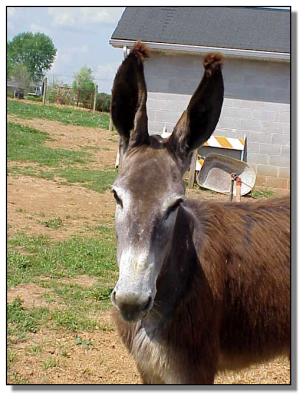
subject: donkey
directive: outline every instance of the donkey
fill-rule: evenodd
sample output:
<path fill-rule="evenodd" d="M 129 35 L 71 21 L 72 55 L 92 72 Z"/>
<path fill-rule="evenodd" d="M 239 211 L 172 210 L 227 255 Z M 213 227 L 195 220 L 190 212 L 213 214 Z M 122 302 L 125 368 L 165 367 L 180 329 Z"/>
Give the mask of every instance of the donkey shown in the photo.
<path fill-rule="evenodd" d="M 290 211 L 289 198 L 239 203 L 186 200 L 183 174 L 188 168 L 193 151 L 210 137 L 216 126 L 222 107 L 224 91 L 222 72 L 222 55 L 209 53 L 204 60 L 205 73 L 188 106 L 180 118 L 171 136 L 166 139 L 148 134 L 148 122 L 146 108 L 147 93 L 143 66 L 144 58 L 148 56 L 148 49 L 138 41 L 118 70 L 113 85 L 111 115 L 120 137 L 121 168 L 113 186 L 116 208 L 117 259 L 119 267 L 119 279 L 111 295 L 117 327 L 122 340 L 135 360 L 144 384 L 213 384 L 216 373 L 224 368 L 239 368 L 290 351 Z"/>

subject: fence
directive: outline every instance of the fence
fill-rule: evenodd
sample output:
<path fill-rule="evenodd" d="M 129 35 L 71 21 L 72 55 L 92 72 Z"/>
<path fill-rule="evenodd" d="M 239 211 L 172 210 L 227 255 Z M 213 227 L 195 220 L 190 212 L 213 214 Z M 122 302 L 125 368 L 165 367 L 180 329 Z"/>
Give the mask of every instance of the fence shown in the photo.
<path fill-rule="evenodd" d="M 59 84 L 55 83 L 46 88 L 46 101 L 49 103 L 54 103 L 64 105 L 69 105 L 91 109 L 98 111 L 109 112 L 110 108 L 111 96 L 105 93 L 98 93 L 98 85 L 96 85 L 94 91 L 83 90 L 79 89 L 75 90 L 71 86 L 64 84 Z"/>
<path fill-rule="evenodd" d="M 34 91 L 31 86 L 31 93 L 29 92 L 30 88 L 26 89 L 19 84 L 8 80 L 7 83 L 7 95 L 10 97 L 29 98 L 46 103 L 51 103 L 81 107 L 97 111 L 110 112 L 111 95 L 104 93 L 98 93 L 98 85 L 95 85 L 94 90 L 87 90 L 75 89 L 69 85 L 53 81 L 51 85 L 49 85 L 46 77 L 41 84 L 35 86 Z M 23 95 L 21 97 L 17 95 L 19 92 Z"/>

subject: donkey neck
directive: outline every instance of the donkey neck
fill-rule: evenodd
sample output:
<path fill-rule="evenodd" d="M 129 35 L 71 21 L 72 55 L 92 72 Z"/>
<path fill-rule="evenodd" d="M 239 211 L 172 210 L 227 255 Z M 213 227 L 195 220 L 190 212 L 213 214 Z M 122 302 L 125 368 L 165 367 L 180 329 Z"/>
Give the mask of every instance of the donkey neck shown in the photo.
<path fill-rule="evenodd" d="M 168 256 L 166 258 L 157 281 L 157 292 L 154 307 L 160 319 L 166 320 L 173 316 L 173 313 L 181 300 L 186 294 L 195 276 L 196 269 L 201 267 L 197 255 L 193 241 L 194 221 L 192 216 L 185 208 L 181 206 L 178 211 L 171 244 Z"/>

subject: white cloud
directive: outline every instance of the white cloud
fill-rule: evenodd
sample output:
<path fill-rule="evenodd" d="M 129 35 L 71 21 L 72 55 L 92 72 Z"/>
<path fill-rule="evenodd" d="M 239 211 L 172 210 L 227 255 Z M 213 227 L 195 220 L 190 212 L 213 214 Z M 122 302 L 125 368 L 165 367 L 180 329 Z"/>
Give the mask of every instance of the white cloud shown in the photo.
<path fill-rule="evenodd" d="M 75 24 L 76 23 L 75 19 L 76 9 L 72 7 L 48 7 L 48 14 L 53 18 L 53 22 L 55 25 L 64 26 L 71 26 Z"/>
<path fill-rule="evenodd" d="M 48 35 L 51 35 L 52 33 L 49 29 L 42 25 L 40 25 L 35 23 L 31 23 L 30 26 L 30 31 L 34 33 L 41 32 L 39 33 L 44 33 Z"/>
<path fill-rule="evenodd" d="M 81 53 L 83 54 L 87 53 L 89 49 L 88 45 L 85 44 L 80 46 L 74 47 L 69 47 L 62 49 L 58 50 L 56 56 L 55 60 L 50 71 L 53 73 L 57 73 L 61 69 L 65 68 L 67 64 L 73 63 L 74 59 Z"/>
<path fill-rule="evenodd" d="M 80 10 L 83 22 L 86 23 L 99 23 L 97 22 L 112 23 L 117 22 L 122 13 L 124 8 L 120 7 L 81 7 Z"/>
<path fill-rule="evenodd" d="M 7 28 L 9 33 L 15 30 L 16 24 L 16 8 L 12 7 L 7 7 Z"/>
<path fill-rule="evenodd" d="M 93 72 L 96 78 L 98 79 L 106 79 L 113 78 L 120 64 L 116 63 L 108 63 L 104 64 L 101 64 L 94 68 Z"/>
<path fill-rule="evenodd" d="M 103 91 L 109 93 L 110 93 L 115 75 L 120 64 L 120 62 L 118 63 L 107 63 L 99 65 L 93 69 L 93 74 L 95 79 L 99 86 L 99 91 Z"/>
<path fill-rule="evenodd" d="M 70 26 L 80 25 L 100 23 L 113 23 L 118 21 L 124 9 L 123 7 L 48 7 L 48 14 L 52 17 L 52 21 L 54 25 L 72 27 Z"/>
<path fill-rule="evenodd" d="M 7 7 L 7 16 L 9 17 L 13 16 L 16 12 L 16 8 L 12 7 Z"/>

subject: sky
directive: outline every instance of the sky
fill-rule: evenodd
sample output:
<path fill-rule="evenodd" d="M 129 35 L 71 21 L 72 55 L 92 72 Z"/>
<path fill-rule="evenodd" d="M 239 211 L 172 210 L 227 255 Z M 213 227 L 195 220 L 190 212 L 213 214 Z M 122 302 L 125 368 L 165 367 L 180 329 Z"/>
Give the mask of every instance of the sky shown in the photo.
<path fill-rule="evenodd" d="M 10 40 L 16 35 L 23 32 L 43 32 L 51 38 L 57 51 L 55 62 L 47 74 L 49 82 L 56 81 L 71 84 L 75 73 L 79 71 L 81 67 L 86 66 L 91 68 L 100 92 L 111 93 L 112 82 L 123 57 L 122 50 L 113 48 L 108 42 L 124 10 L 124 7 L 14 7 L 7 7 L 7 39 Z"/>
<path fill-rule="evenodd" d="M 21 32 L 41 32 L 47 34 L 52 40 L 57 50 L 56 59 L 51 69 L 46 73 L 50 83 L 59 82 L 71 84 L 75 74 L 84 66 L 91 67 L 99 92 L 111 93 L 112 84 L 116 71 L 122 60 L 123 55 L 121 49 L 115 49 L 109 44 L 109 40 L 125 8 L 123 7 L 15 7 L 7 7 L 7 29 L 8 41 Z"/>

